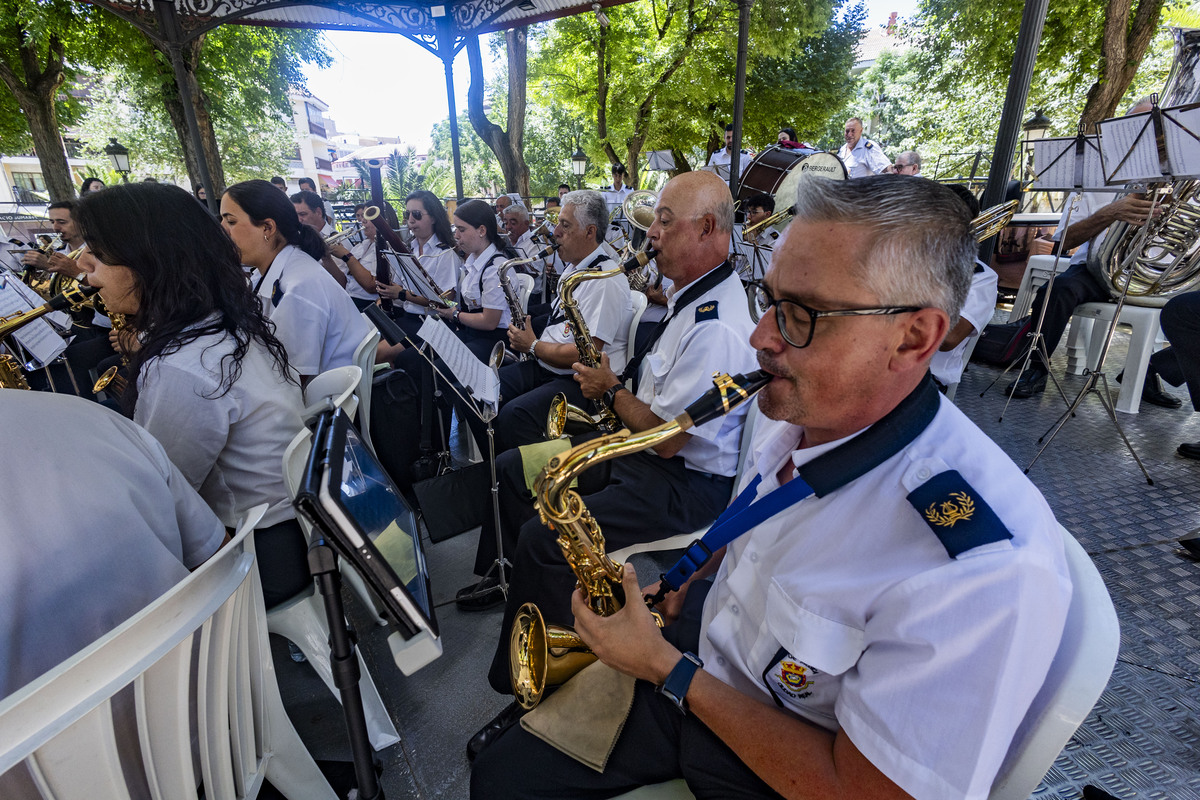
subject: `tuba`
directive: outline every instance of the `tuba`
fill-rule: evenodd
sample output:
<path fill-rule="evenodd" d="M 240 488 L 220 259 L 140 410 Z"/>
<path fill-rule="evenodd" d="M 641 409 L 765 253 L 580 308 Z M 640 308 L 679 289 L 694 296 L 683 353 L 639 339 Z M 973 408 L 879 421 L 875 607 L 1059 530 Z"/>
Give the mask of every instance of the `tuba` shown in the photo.
<path fill-rule="evenodd" d="M 1147 195 L 1162 212 L 1140 227 L 1120 221 L 1110 226 L 1099 247 L 1089 247 L 1087 266 L 1092 275 L 1115 296 L 1120 296 L 1127 288 L 1126 301 L 1132 305 L 1161 307 L 1173 296 L 1194 290 L 1200 283 L 1200 181 L 1192 179 L 1152 184 L 1146 188 Z M 1200 30 L 1175 29 L 1175 58 L 1162 93 L 1163 108 L 1198 102 L 1200 95 Z M 1160 156 L 1164 151 L 1161 128 L 1156 124 Z"/>
<path fill-rule="evenodd" d="M 606 555 L 603 534 L 578 493 L 569 486 L 587 467 L 656 446 L 675 435 L 726 414 L 753 395 L 770 381 L 772 375 L 759 371 L 733 377 L 723 374 L 713 376 L 714 386 L 675 419 L 636 434 L 624 429 L 579 445 L 551 459 L 535 481 L 535 504 L 542 522 L 558 533 L 558 542 L 581 587 L 591 610 L 606 617 L 621 609 L 624 601 L 620 595 L 623 568 Z M 529 710 L 542 700 L 546 686 L 560 685 L 596 658 L 570 627 L 547 626 L 536 604 L 526 603 L 519 609 L 510 632 L 510 678 L 516 701 Z"/>
<path fill-rule="evenodd" d="M 76 311 L 84 307 L 97 292 L 98 288 L 74 284 L 38 308 L 25 312 L 19 312 L 7 317 L 0 318 L 0 342 L 19 329 L 42 316 L 55 311 Z M 19 364 L 13 356 L 6 354 L 0 354 L 0 388 L 29 389 Z"/>

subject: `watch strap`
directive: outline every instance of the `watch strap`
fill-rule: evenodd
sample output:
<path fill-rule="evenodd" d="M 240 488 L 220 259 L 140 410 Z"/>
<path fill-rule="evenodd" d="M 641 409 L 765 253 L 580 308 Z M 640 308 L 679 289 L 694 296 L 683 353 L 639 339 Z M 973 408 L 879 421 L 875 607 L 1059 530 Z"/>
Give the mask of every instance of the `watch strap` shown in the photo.
<path fill-rule="evenodd" d="M 674 704 L 680 712 L 686 714 L 684 699 L 697 670 L 703 667 L 703 663 L 698 656 L 690 652 L 685 652 L 657 691 Z"/>

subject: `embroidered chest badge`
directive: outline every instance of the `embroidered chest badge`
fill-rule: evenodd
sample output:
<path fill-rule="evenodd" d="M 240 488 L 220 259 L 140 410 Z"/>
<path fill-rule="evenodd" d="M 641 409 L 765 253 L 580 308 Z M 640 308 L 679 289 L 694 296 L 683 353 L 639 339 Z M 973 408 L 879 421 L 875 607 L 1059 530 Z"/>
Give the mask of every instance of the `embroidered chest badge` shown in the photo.
<path fill-rule="evenodd" d="M 810 684 L 810 677 L 806 666 L 786 660 L 780 663 L 780 677 L 785 688 L 794 693 L 802 692 Z"/>

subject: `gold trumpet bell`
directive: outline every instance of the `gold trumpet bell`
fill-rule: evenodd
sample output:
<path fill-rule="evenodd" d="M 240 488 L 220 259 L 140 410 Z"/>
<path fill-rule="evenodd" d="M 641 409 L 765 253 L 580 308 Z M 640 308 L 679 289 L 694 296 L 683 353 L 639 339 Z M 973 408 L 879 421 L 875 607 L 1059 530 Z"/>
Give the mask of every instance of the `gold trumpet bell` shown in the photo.
<path fill-rule="evenodd" d="M 572 629 L 560 626 L 547 626 L 537 606 L 528 602 L 519 609 L 510 632 L 510 678 L 515 699 L 526 711 L 535 708 L 544 697 L 546 686 L 560 686 L 576 673 L 597 659 Z"/>
<path fill-rule="evenodd" d="M 593 417 L 584 410 L 570 404 L 564 393 L 557 393 L 552 400 L 547 417 L 546 428 L 546 436 L 549 441 L 560 438 L 567 432 L 569 428 L 581 432 L 596 430 L 598 426 Z"/>

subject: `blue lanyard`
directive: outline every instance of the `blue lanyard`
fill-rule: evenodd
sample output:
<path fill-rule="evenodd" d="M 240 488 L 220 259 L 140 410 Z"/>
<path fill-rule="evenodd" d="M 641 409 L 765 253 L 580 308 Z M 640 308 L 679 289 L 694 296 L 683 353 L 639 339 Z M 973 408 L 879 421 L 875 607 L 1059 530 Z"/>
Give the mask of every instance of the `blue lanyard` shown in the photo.
<path fill-rule="evenodd" d="M 799 474 L 758 501 L 754 501 L 762 476 L 758 475 L 709 528 L 702 538 L 692 542 L 679 561 L 660 578 L 672 590 L 677 590 L 701 567 L 711 559 L 713 553 L 725 546 L 742 534 L 815 493 L 813 489 Z"/>

